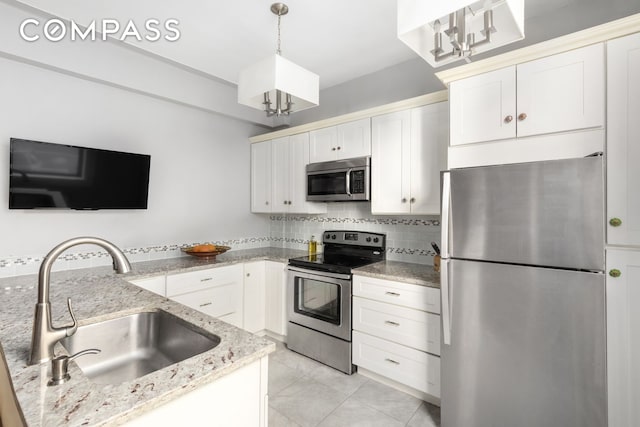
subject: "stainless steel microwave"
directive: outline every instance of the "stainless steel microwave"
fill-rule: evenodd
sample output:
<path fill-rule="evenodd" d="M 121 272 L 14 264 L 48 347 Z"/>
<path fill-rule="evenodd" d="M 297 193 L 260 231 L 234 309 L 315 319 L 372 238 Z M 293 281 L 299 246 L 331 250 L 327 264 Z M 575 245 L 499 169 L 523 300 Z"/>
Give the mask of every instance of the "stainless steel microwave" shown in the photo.
<path fill-rule="evenodd" d="M 306 168 L 307 184 L 307 201 L 319 201 L 323 202 L 332 201 L 365 201 L 370 200 L 370 157 L 360 157 L 356 158 L 309 164 Z"/>

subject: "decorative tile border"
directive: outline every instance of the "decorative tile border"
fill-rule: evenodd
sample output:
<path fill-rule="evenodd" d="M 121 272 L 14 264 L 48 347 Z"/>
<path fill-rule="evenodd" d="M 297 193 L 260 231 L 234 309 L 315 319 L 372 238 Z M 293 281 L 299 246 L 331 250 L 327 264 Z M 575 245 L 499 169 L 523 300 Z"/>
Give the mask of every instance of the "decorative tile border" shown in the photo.
<path fill-rule="evenodd" d="M 329 217 L 313 215 L 305 216 L 271 215 L 269 220 L 273 221 L 300 222 L 333 223 L 365 224 L 386 225 L 426 226 L 431 226 L 440 227 L 440 219 L 414 218 L 396 218 L 384 217 L 362 218 L 340 217 Z"/>
<path fill-rule="evenodd" d="M 215 241 L 213 240 L 208 241 L 138 247 L 124 248 L 123 252 L 131 262 L 136 262 L 166 258 L 173 258 L 187 255 L 182 252 L 180 248 L 206 243 L 229 246 L 235 249 L 247 249 L 270 246 L 271 242 L 271 237 L 250 237 Z M 54 269 L 60 270 L 65 269 L 75 269 L 106 265 L 111 264 L 111 258 L 106 251 L 98 249 L 85 252 L 75 252 L 63 253 L 54 265 Z M 8 257 L 0 259 L 0 278 L 36 273 L 45 256 L 46 255 Z"/>

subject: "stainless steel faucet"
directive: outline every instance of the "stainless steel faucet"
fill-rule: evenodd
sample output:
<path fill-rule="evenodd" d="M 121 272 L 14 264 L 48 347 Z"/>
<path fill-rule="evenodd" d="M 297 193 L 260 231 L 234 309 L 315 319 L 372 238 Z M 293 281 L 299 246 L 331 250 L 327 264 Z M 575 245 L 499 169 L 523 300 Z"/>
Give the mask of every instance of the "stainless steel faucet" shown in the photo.
<path fill-rule="evenodd" d="M 40 267 L 38 282 L 38 300 L 35 310 L 29 365 L 34 365 L 49 361 L 54 357 L 54 346 L 58 341 L 75 333 L 77 329 L 77 322 L 71 306 L 71 299 L 67 298 L 67 303 L 73 322 L 70 326 L 59 328 L 53 327 L 51 317 L 51 306 L 49 298 L 50 275 L 52 266 L 61 253 L 74 246 L 82 244 L 95 244 L 105 249 L 111 256 L 113 260 L 113 267 L 116 273 L 128 273 L 131 269 L 129 262 L 121 250 L 111 243 L 103 239 L 92 237 L 78 237 L 63 242 L 52 249 L 45 257 Z"/>

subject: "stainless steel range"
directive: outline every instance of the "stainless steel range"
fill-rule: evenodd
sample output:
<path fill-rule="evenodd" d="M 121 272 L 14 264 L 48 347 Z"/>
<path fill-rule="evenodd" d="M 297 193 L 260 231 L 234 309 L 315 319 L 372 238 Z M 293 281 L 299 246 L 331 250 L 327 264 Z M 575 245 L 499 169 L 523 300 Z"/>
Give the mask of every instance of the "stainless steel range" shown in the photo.
<path fill-rule="evenodd" d="M 288 268 L 287 301 L 288 322 L 287 343 L 288 348 L 349 374 L 355 372 L 351 360 L 351 324 L 352 269 L 383 260 L 385 259 L 386 239 L 385 234 L 341 230 L 339 231 L 326 231 L 323 235 L 324 252 L 320 254 L 290 259 Z"/>

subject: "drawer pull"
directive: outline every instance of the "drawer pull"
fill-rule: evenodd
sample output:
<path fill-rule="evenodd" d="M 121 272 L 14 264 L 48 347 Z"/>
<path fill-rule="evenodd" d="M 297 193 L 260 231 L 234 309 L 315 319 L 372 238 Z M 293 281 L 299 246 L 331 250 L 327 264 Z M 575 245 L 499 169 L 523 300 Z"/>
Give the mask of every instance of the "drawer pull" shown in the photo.
<path fill-rule="evenodd" d="M 212 305 L 212 302 L 208 302 L 201 304 L 198 306 L 203 307 L 207 306 Z"/>
<path fill-rule="evenodd" d="M 200 281 L 203 282 L 210 281 L 214 279 L 212 277 L 208 277 L 208 278 L 201 279 Z"/>
<path fill-rule="evenodd" d="M 384 293 L 387 295 L 393 296 L 395 297 L 399 297 L 400 295 L 401 294 L 394 292 L 388 291 Z"/>
<path fill-rule="evenodd" d="M 400 365 L 400 362 L 398 362 L 392 359 L 386 358 L 385 361 L 386 361 L 393 364 L 398 365 Z"/>
<path fill-rule="evenodd" d="M 400 324 L 396 322 L 390 321 L 386 320 L 388 321 L 385 321 L 385 324 L 397 327 L 398 326 L 400 326 Z"/>

